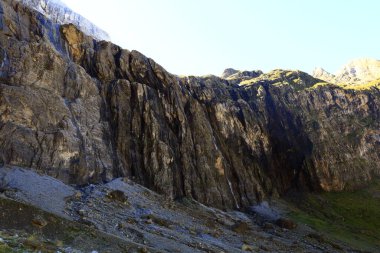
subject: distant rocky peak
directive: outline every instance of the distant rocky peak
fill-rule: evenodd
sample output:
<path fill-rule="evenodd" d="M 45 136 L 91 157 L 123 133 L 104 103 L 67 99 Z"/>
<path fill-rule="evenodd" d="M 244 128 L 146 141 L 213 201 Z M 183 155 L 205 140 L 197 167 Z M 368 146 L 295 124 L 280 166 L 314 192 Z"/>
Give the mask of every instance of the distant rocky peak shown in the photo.
<path fill-rule="evenodd" d="M 59 24 L 67 24 L 71 23 L 78 27 L 82 31 L 86 34 L 91 36 L 98 40 L 110 40 L 109 35 L 104 31 L 95 25 L 90 21 L 79 14 L 71 10 L 69 7 L 59 0 L 16 0 L 31 8 L 36 10 L 45 16 L 53 22 Z"/>
<path fill-rule="evenodd" d="M 328 82 L 335 83 L 335 75 L 332 74 L 324 69 L 320 67 L 318 67 L 313 70 L 312 75 L 314 77 Z"/>
<path fill-rule="evenodd" d="M 380 61 L 375 59 L 365 58 L 359 58 L 361 59 L 356 59 L 349 62 L 342 67 L 334 75 L 326 71 L 322 68 L 318 68 L 314 69 L 312 75 L 316 78 L 332 83 L 337 84 L 345 83 L 350 84 L 364 84 L 376 80 L 380 78 Z"/>
<path fill-rule="evenodd" d="M 240 72 L 237 70 L 232 68 L 228 68 L 224 70 L 221 76 L 221 78 L 224 78 L 225 79 L 234 74 Z"/>
<path fill-rule="evenodd" d="M 225 69 L 221 76 L 221 78 L 231 80 L 229 81 L 234 81 L 237 83 L 241 82 L 242 81 L 247 80 L 258 77 L 264 73 L 260 70 L 246 71 L 240 71 L 232 68 L 228 68 L 226 69 Z"/>
<path fill-rule="evenodd" d="M 327 74 L 331 75 L 331 73 L 330 73 L 321 67 L 317 67 L 313 70 L 312 74 L 313 76 L 317 75 L 319 76 Z"/>
<path fill-rule="evenodd" d="M 353 79 L 358 79 L 359 82 L 363 83 L 372 81 L 380 78 L 380 61 L 375 59 L 366 58 L 362 58 L 360 59 L 356 59 L 351 61 L 342 67 L 335 75 L 339 78 L 352 80 Z"/>

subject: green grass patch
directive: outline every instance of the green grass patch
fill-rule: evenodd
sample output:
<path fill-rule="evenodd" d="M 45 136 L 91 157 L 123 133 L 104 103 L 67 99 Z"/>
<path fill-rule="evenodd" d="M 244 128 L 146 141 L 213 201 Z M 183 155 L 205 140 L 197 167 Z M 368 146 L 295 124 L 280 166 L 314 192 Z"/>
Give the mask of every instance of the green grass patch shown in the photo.
<path fill-rule="evenodd" d="M 354 248 L 373 252 L 380 250 L 380 180 L 377 180 L 365 188 L 360 190 L 349 192 L 333 192 L 317 194 L 307 194 L 299 198 L 290 197 L 289 201 L 293 204 L 293 208 L 289 214 L 291 218 L 300 223 L 306 224 L 330 238 L 344 242 Z"/>
<path fill-rule="evenodd" d="M 20 251 L 16 251 L 7 245 L 5 244 L 0 244 L 0 253 L 15 253 Z"/>
<path fill-rule="evenodd" d="M 122 252 L 122 250 L 128 248 L 135 253 L 141 246 L 130 241 L 124 240 L 118 237 L 104 233 L 96 229 L 92 226 L 88 226 L 82 223 L 68 220 L 41 210 L 35 207 L 9 199 L 0 198 L 0 209 L 2 215 L 0 219 L 0 238 L 2 238 L 2 242 L 0 242 L 0 253 L 25 252 L 42 252 L 47 253 L 60 251 L 60 248 L 73 247 L 84 252 L 90 252 L 95 249 L 101 252 Z M 37 216 L 48 222 L 46 226 L 39 228 L 33 225 L 33 221 Z"/>
<path fill-rule="evenodd" d="M 319 87 L 327 86 L 331 86 L 332 84 L 325 82 L 319 82 L 315 84 L 311 87 L 308 89 L 315 89 Z"/>
<path fill-rule="evenodd" d="M 363 84 L 355 84 L 357 85 L 351 84 L 340 84 L 338 85 L 345 89 L 356 90 L 370 90 L 371 88 L 375 88 L 380 89 L 380 79 L 378 79 L 371 82 Z"/>
<path fill-rule="evenodd" d="M 251 78 L 253 79 L 243 80 L 242 83 L 241 81 L 239 85 L 248 85 L 256 81 L 257 78 Z"/>

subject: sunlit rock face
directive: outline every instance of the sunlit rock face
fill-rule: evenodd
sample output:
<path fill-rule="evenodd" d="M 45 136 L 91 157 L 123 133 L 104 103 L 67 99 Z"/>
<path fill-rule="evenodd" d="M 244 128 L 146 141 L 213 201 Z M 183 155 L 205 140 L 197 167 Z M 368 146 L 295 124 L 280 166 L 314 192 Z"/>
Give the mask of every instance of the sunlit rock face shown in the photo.
<path fill-rule="evenodd" d="M 335 75 L 334 75 L 330 73 L 324 69 L 320 67 L 313 69 L 312 76 L 314 77 L 330 83 L 336 83 L 337 80 L 336 79 Z"/>
<path fill-rule="evenodd" d="M 336 75 L 340 82 L 353 82 L 357 81 L 360 83 L 366 83 L 380 78 L 380 62 L 379 60 L 363 58 L 364 59 L 360 59 L 354 60 L 345 65 Z"/>
<path fill-rule="evenodd" d="M 365 84 L 375 80 L 380 79 L 380 61 L 378 60 L 366 58 L 358 59 L 351 61 L 345 65 L 334 75 L 329 73 L 321 68 L 316 68 L 313 73 L 313 76 L 322 80 L 336 84 L 347 84 L 356 85 Z"/>
<path fill-rule="evenodd" d="M 205 204 L 221 208 L 239 208 L 249 206 L 267 197 L 281 195 L 292 189 L 305 190 L 340 190 L 361 186 L 380 174 L 380 109 L 380 91 L 376 88 L 358 91 L 330 85 L 318 85 L 322 81 L 300 71 L 276 70 L 265 74 L 259 71 L 231 73 L 226 79 L 214 76 L 181 78 L 169 73 L 157 63 L 138 52 L 125 50 L 109 42 L 96 40 L 73 25 L 60 25 L 54 20 L 13 0 L 5 0 L 0 3 L 0 82 L 0 163 L 31 168 L 73 184 L 83 184 L 107 181 L 116 177 L 125 176 L 154 190 L 174 198 L 191 197 Z"/>
<path fill-rule="evenodd" d="M 15 0 L 38 11 L 50 20 L 58 24 L 67 24 L 71 23 L 78 27 L 82 31 L 86 34 L 95 38 L 98 40 L 110 40 L 109 36 L 107 33 L 79 14 L 73 11 L 62 2 L 59 0 Z"/>

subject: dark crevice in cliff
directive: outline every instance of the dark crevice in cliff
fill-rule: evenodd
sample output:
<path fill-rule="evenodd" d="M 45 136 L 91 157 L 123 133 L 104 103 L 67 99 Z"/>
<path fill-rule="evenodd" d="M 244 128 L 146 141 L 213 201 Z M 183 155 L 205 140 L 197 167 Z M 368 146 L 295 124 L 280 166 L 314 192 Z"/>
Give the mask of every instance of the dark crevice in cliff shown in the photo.
<path fill-rule="evenodd" d="M 300 173 L 304 173 L 303 168 L 305 160 L 311 155 L 313 147 L 311 142 L 303 131 L 302 126 L 295 123 L 294 116 L 288 111 L 285 108 L 280 101 L 276 103 L 273 101 L 270 85 L 263 85 L 266 92 L 265 103 L 269 118 L 267 127 L 272 148 L 271 174 L 275 177 L 276 185 L 280 188 L 280 192 L 284 192 L 293 187 L 298 188 L 309 185 L 301 181 Z"/>
<path fill-rule="evenodd" d="M 126 176 L 126 172 L 123 169 L 120 163 L 117 150 L 117 142 L 116 144 L 118 138 L 117 134 L 119 131 L 119 127 L 117 123 L 119 119 L 118 118 L 118 108 L 109 108 L 113 106 L 111 102 L 112 97 L 115 91 L 115 86 L 117 85 L 117 81 L 115 81 L 104 87 L 106 88 L 99 87 L 102 100 L 101 107 L 101 118 L 107 123 L 109 127 L 109 131 L 103 131 L 103 138 L 109 146 L 111 146 L 112 153 L 113 171 L 113 177 L 119 177 Z M 104 175 L 101 177 L 104 178 Z M 116 109 L 116 113 L 114 112 Z"/>

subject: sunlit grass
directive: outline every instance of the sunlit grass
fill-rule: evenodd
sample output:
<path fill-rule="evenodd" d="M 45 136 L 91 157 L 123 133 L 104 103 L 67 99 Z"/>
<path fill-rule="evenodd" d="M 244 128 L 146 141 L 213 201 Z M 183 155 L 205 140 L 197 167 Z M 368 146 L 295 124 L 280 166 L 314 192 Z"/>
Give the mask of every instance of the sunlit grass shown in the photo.
<path fill-rule="evenodd" d="M 311 87 L 310 88 L 310 89 L 314 89 L 320 87 L 331 85 L 332 85 L 332 84 L 325 82 L 319 82 L 315 84 Z"/>
<path fill-rule="evenodd" d="M 380 89 L 380 79 L 377 79 L 377 80 L 364 84 L 359 84 L 355 85 L 351 84 L 340 84 L 339 86 L 345 89 L 358 90 L 368 90 L 374 87 Z"/>

